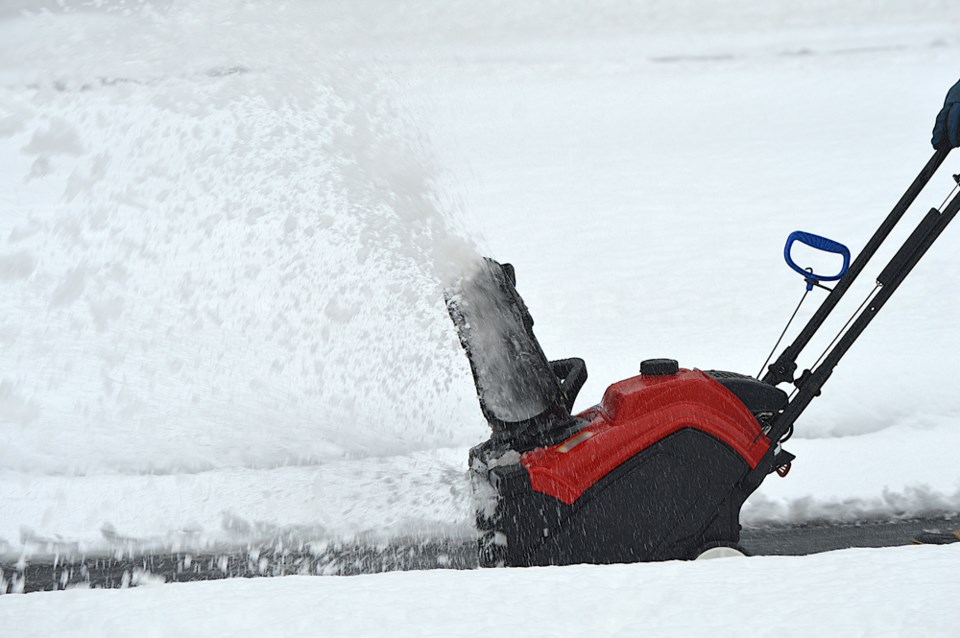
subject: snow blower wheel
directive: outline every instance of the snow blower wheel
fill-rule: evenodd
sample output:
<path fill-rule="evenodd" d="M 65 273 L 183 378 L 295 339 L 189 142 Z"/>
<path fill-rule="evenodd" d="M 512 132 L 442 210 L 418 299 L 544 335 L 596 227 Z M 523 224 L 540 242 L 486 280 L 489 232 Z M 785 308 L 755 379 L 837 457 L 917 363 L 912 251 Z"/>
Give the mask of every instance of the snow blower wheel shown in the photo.
<path fill-rule="evenodd" d="M 708 560 L 720 558 L 737 557 L 746 557 L 750 555 L 743 547 L 738 544 L 717 543 L 706 545 L 700 549 L 694 560 Z"/>

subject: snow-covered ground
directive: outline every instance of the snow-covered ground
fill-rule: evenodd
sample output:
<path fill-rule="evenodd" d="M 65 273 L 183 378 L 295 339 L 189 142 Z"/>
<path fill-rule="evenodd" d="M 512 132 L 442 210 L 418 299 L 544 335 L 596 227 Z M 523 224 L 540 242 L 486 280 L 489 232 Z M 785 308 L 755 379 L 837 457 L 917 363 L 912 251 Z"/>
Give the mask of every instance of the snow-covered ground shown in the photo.
<path fill-rule="evenodd" d="M 69 635 L 102 638 L 136 635 L 211 638 L 215 636 L 420 636 L 571 636 L 756 636 L 954 636 L 960 620 L 956 571 L 960 547 L 910 547 L 882 550 L 850 550 L 807 557 L 774 557 L 652 564 L 499 570 L 402 572 L 340 578 L 294 577 L 182 584 L 124 590 L 81 590 L 3 598 L 0 619 L 29 636 Z"/>
<path fill-rule="evenodd" d="M 780 3 L 594 0 L 362 2 L 5 2 L 0 10 L 0 553 L 32 552 L 56 540 L 88 550 L 109 547 L 101 529 L 133 538 L 202 544 L 294 529 L 319 538 L 469 535 L 472 515 L 464 478 L 466 449 L 486 436 L 466 364 L 441 302 L 441 281 L 480 252 L 513 263 L 548 357 L 582 356 L 592 372 L 578 406 L 595 403 L 607 383 L 635 373 L 641 359 L 670 355 L 684 366 L 756 372 L 804 289 L 779 258 L 784 237 L 797 228 L 832 236 L 857 252 L 929 156 L 929 131 L 945 90 L 960 76 L 960 22 L 949 0 Z M 799 457 L 789 478 L 768 480 L 743 511 L 746 524 L 960 511 L 960 396 L 955 389 L 960 231 L 951 227 L 845 360 L 786 446 Z M 297 582 L 191 586 L 198 596 L 329 595 L 328 585 Z M 350 580 L 362 599 L 381 587 L 478 588 L 467 574 Z M 811 561 L 810 583 L 866 555 L 920 578 L 900 550 Z M 622 578 L 696 580 L 692 566 L 623 568 Z M 945 198 L 958 162 L 952 157 L 912 216 Z M 545 588 L 558 571 L 506 577 L 493 589 Z M 831 324 L 836 331 L 871 287 L 866 276 Z M 770 571 L 764 582 L 782 579 L 780 562 L 760 560 L 736 569 Z M 956 561 L 955 552 L 930 549 L 922 556 Z M 75 592 L 76 605 L 112 605 Z M 833 334 L 812 345 L 808 365 Z M 606 578 L 580 567 L 575 578 Z M 699 627 L 728 626 L 706 615 Z"/>

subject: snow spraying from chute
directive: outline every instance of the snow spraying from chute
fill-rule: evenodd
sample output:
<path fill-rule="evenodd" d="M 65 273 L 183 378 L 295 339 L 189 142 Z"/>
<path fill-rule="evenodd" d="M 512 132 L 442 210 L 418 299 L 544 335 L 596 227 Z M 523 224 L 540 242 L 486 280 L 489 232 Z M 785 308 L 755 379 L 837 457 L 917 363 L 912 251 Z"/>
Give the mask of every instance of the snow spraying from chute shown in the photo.
<path fill-rule="evenodd" d="M 453 214 L 457 207 L 436 185 L 437 174 L 418 128 L 392 105 L 390 80 L 366 65 L 326 49 L 294 15 L 271 24 L 254 8 L 231 12 L 232 23 L 224 22 L 221 3 L 117 17 L 120 35 L 105 36 L 103 20 L 67 22 L 78 31 L 47 54 L 40 50 L 0 95 L 4 135 L 18 146 L 19 185 L 25 200 L 49 202 L 20 209 L 0 222 L 0 302 L 7 311 L 0 323 L 0 466 L 68 473 L 95 471 L 168 472 L 236 465 L 259 467 L 312 463 L 335 457 L 393 454 L 471 441 L 481 430 L 463 361 L 444 310 L 441 283 L 476 256 Z M 63 30 L 63 19 L 46 26 Z"/>

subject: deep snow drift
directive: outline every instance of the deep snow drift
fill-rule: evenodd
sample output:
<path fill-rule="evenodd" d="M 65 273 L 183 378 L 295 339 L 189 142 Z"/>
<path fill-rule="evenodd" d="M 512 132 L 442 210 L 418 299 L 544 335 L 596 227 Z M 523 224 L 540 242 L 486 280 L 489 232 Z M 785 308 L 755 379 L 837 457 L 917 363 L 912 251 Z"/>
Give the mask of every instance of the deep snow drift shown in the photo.
<path fill-rule="evenodd" d="M 79 3 L 74 11 L 22 16 L 9 3 L 0 18 L 0 548 L 10 554 L 49 546 L 38 538 L 102 547 L 101 526 L 127 535 L 205 543 L 248 529 L 301 528 L 318 537 L 470 534 L 471 513 L 463 478 L 466 448 L 486 436 L 464 359 L 441 302 L 441 281 L 481 253 L 513 263 L 548 357 L 582 356 L 592 372 L 579 407 L 596 402 L 607 383 L 635 373 L 641 359 L 669 355 L 685 366 L 756 372 L 803 288 L 779 259 L 783 238 L 797 227 L 861 246 L 929 155 L 929 129 L 944 92 L 957 77 L 958 25 L 949 2 L 823 2 L 790 11 L 772 3 L 545 2 L 463 2 L 266 3 Z M 953 390 L 953 353 L 960 351 L 956 324 L 959 233 L 952 227 L 850 354 L 787 446 L 800 457 L 788 479 L 768 481 L 744 513 L 746 523 L 946 512 L 960 509 L 960 483 L 952 453 L 960 444 L 960 396 Z M 952 184 L 944 174 L 916 206 L 938 205 Z"/>

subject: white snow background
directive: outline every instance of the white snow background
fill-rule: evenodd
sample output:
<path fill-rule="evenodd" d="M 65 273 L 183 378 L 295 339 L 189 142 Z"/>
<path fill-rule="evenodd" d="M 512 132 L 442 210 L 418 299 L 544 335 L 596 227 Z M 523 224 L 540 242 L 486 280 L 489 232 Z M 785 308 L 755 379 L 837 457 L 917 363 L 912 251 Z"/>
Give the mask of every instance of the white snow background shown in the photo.
<path fill-rule="evenodd" d="M 786 234 L 798 228 L 834 237 L 858 251 L 930 155 L 929 132 L 946 90 L 960 75 L 960 20 L 949 0 L 781 3 L 683 0 L 328 2 L 31 2 L 7 0 L 0 11 L 0 552 L 17 555 L 60 542 L 89 550 L 109 547 L 101 528 L 136 538 L 200 545 L 296 529 L 313 538 L 469 535 L 472 515 L 464 478 L 466 449 L 486 436 L 467 366 L 441 302 L 440 281 L 478 253 L 513 263 L 548 357 L 583 356 L 592 374 L 577 406 L 594 404 L 608 383 L 635 373 L 641 359 L 668 355 L 686 366 L 756 373 L 804 288 L 779 257 Z M 822 604 L 865 582 L 877 592 L 846 610 L 866 634 L 912 634 L 911 626 L 885 622 L 884 601 L 903 600 L 930 636 L 960 622 L 922 610 L 957 599 L 955 550 L 910 548 L 801 559 L 753 559 L 710 576 L 693 566 L 665 565 L 453 575 L 403 574 L 332 581 L 203 584 L 137 592 L 80 593 L 0 603 L 0 617 L 36 604 L 39 615 L 23 615 L 28 636 L 69 626 L 68 604 L 117 610 L 133 600 L 155 611 L 189 598 L 186 609 L 238 609 L 254 597 L 329 601 L 283 626 L 264 610 L 262 629 L 278 635 L 336 633 L 378 633 L 377 617 L 402 633 L 425 634 L 416 610 L 462 588 L 463 620 L 520 590 L 548 595 L 558 578 L 579 582 L 570 598 L 620 582 L 609 624 L 597 601 L 573 624 L 546 604 L 524 617 L 520 598 L 490 627 L 437 620 L 436 635 L 525 626 L 611 635 L 643 616 L 664 620 L 663 633 L 734 632 L 753 597 L 698 614 L 674 607 L 676 630 L 655 609 L 683 593 L 703 600 L 728 576 L 731 591 L 796 575 L 797 609 Z M 960 509 L 960 394 L 955 389 L 960 231 L 950 227 L 838 369 L 787 447 L 799 457 L 787 479 L 769 479 L 744 509 L 745 524 L 899 517 Z M 953 156 L 876 262 L 876 272 L 928 207 L 940 205 L 960 167 Z M 395 590 L 417 592 L 356 623 L 325 621 L 327 609 L 359 609 Z M 866 275 L 801 363 L 811 363 L 872 286 Z M 231 635 L 228 624 L 212 631 L 147 614 L 160 634 Z M 770 633 L 836 625 L 828 614 L 764 627 Z M 128 630 L 138 619 L 119 615 L 112 631 Z M 883 590 L 884 572 L 900 579 Z"/>

